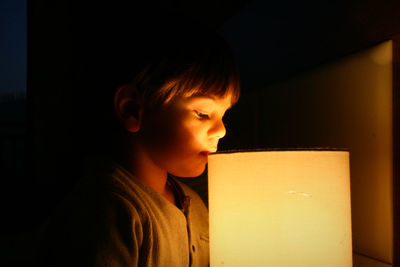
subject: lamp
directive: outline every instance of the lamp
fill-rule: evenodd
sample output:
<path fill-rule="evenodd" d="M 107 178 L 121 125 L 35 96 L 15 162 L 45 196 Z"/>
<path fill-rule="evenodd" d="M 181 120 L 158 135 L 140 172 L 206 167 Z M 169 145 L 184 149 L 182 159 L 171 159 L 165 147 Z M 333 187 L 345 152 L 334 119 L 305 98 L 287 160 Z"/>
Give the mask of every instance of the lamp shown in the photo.
<path fill-rule="evenodd" d="M 210 239 L 210 266 L 262 266 L 283 267 L 288 266 L 343 267 L 352 266 L 352 248 L 350 194 L 349 152 L 334 150 L 316 150 L 278 151 L 229 152 L 210 154 L 208 164 L 209 187 Z"/>

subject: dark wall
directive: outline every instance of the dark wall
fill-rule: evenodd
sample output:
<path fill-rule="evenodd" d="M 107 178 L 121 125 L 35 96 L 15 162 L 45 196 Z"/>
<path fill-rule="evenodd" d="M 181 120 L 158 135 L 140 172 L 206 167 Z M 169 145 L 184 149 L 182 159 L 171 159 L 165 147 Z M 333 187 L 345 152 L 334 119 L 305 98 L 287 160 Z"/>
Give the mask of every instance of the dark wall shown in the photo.
<path fill-rule="evenodd" d="M 320 1 L 312 0 L 302 1 L 285 0 L 281 1 L 254 1 L 246 6 L 238 13 L 222 25 L 220 29 L 222 33 L 230 42 L 237 55 L 243 80 L 244 90 L 248 91 L 270 83 L 275 82 L 302 71 L 355 52 L 391 38 L 395 34 L 400 33 L 400 2 L 395 0 L 378 1 L 374 0 L 363 1 L 359 0 Z"/>

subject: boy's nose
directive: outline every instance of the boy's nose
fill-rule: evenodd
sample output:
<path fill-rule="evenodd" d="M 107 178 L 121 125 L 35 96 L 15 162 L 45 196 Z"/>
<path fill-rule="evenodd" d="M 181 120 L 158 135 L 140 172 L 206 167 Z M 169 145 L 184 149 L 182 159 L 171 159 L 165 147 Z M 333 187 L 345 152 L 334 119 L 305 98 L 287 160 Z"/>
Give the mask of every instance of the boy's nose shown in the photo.
<path fill-rule="evenodd" d="M 210 129 L 209 131 L 209 135 L 211 138 L 215 138 L 220 139 L 224 137 L 226 133 L 226 129 L 224 124 L 222 120 L 217 120 Z"/>

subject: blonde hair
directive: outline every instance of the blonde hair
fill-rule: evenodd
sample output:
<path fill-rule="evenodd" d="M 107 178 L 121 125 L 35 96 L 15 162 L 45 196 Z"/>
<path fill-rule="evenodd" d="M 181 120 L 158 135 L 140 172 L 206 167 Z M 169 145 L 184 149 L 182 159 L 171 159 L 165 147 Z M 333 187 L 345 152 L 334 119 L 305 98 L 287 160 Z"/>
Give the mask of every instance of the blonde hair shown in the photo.
<path fill-rule="evenodd" d="M 205 28 L 195 29 L 192 28 L 191 31 L 177 37 L 165 47 L 162 48 L 161 54 L 157 57 L 148 57 L 141 71 L 136 74 L 131 82 L 139 91 L 147 105 L 151 107 L 157 106 L 171 101 L 178 96 L 213 96 L 220 97 L 230 94 L 231 96 L 232 105 L 238 101 L 240 94 L 240 82 L 238 69 L 231 50 L 227 43 L 213 31 Z"/>

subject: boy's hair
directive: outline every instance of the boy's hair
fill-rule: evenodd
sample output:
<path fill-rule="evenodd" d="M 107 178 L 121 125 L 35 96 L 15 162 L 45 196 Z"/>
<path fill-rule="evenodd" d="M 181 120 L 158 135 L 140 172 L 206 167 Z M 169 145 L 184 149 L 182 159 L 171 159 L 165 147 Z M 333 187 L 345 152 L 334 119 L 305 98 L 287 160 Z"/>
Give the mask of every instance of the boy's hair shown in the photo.
<path fill-rule="evenodd" d="M 232 95 L 232 104 L 236 103 L 239 97 L 240 91 L 239 77 L 236 65 L 229 47 L 222 38 L 214 32 L 198 28 L 193 27 L 185 30 L 188 32 L 171 31 L 171 35 L 163 37 L 158 45 L 163 47 L 157 49 L 160 54 L 154 53 L 155 57 L 149 55 L 145 61 L 142 70 L 136 74 L 132 80 L 132 84 L 138 89 L 147 104 L 153 107 L 164 103 L 168 103 L 177 96 L 196 96 L 201 95 L 221 97 L 229 93 Z"/>
<path fill-rule="evenodd" d="M 111 136 L 115 137 L 115 133 L 121 134 L 122 128 L 114 114 L 113 101 L 115 90 L 123 85 L 130 84 L 137 88 L 141 99 L 146 108 L 155 108 L 172 100 L 177 96 L 223 96 L 229 93 L 232 97 L 232 105 L 239 99 L 240 87 L 238 70 L 231 50 L 227 43 L 214 31 L 194 22 L 183 16 L 164 11 L 157 12 L 152 9 L 151 14 L 141 11 L 135 14 L 118 14 L 107 19 L 96 20 L 85 23 L 86 27 L 81 27 L 81 33 L 77 56 L 78 63 L 78 83 L 81 88 L 82 100 L 92 98 L 91 105 L 94 112 L 86 112 L 88 117 L 84 123 L 89 132 L 89 140 L 93 141 L 97 135 L 104 142 L 96 142 L 105 146 L 104 141 Z M 90 150 L 98 146 L 94 145 Z"/>

